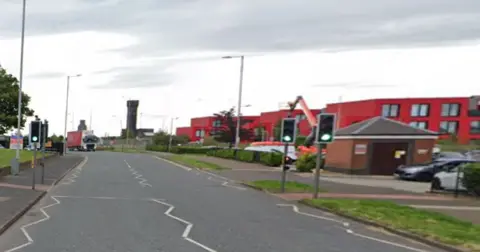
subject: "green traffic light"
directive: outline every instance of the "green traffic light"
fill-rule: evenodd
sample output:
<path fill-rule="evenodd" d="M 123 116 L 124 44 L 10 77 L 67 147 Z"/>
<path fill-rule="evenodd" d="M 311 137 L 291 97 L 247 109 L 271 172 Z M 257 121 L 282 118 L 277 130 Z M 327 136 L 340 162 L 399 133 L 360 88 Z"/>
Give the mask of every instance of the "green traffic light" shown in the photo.
<path fill-rule="evenodd" d="M 284 136 L 283 140 L 284 138 L 284 141 L 289 142 L 291 141 L 291 137 L 287 135 L 288 136 Z"/>
<path fill-rule="evenodd" d="M 330 134 L 324 134 L 321 136 L 321 140 L 324 141 L 328 141 L 332 139 L 330 138 L 332 138 Z"/>
<path fill-rule="evenodd" d="M 32 141 L 36 142 L 38 139 L 36 136 L 33 136 L 32 139 Z"/>

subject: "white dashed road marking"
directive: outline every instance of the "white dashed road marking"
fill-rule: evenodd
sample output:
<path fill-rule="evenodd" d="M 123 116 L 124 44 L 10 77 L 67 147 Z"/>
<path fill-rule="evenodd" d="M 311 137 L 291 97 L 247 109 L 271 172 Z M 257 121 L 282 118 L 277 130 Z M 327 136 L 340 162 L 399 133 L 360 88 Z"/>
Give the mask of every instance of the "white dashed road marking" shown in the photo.
<path fill-rule="evenodd" d="M 34 225 L 50 219 L 50 217 L 46 211 L 44 210 L 55 205 L 60 204 L 60 201 L 55 198 L 56 197 L 51 196 L 51 197 L 55 202 L 46 206 L 42 207 L 39 209 L 45 217 L 41 219 L 31 223 L 24 225 L 20 228 L 27 240 L 27 242 L 23 244 L 13 248 L 5 251 L 6 252 L 13 252 L 28 246 L 34 243 L 34 240 L 32 239 L 27 231 L 27 228 Z"/>
<path fill-rule="evenodd" d="M 303 212 L 300 211 L 296 205 L 290 204 L 277 204 L 277 206 L 284 207 L 292 207 L 293 211 L 298 214 L 318 219 L 321 219 L 338 223 L 342 224 L 344 230 L 349 234 L 366 239 L 382 243 L 389 245 L 406 249 L 411 251 L 422 252 L 428 252 L 428 251 L 393 242 L 365 235 L 360 234 L 355 232 L 351 229 L 347 228 L 351 225 L 347 222 L 344 222 L 339 220 L 327 217 L 312 214 Z"/>
<path fill-rule="evenodd" d="M 154 199 L 151 200 L 153 201 L 166 206 L 169 207 L 164 213 L 165 215 L 182 223 L 186 225 L 186 227 L 182 235 L 182 238 L 200 247 L 209 252 L 215 252 L 217 251 L 207 246 L 196 241 L 189 237 L 189 232 L 190 234 L 192 227 L 193 229 L 193 224 L 185 220 L 171 214 L 171 213 L 175 208 L 174 206 L 170 204 L 160 200 Z"/>
<path fill-rule="evenodd" d="M 129 169 L 135 177 L 135 179 L 137 179 L 139 180 L 139 184 L 143 187 L 152 187 L 152 185 L 146 182 L 148 181 L 136 170 L 125 160 L 124 161 L 125 163 Z"/>

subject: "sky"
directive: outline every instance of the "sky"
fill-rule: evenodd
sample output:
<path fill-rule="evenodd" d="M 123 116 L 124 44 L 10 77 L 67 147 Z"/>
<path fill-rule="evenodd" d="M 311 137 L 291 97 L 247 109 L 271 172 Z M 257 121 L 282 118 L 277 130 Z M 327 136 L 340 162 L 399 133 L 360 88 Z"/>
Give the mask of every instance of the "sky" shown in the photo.
<path fill-rule="evenodd" d="M 68 132 L 77 126 L 80 119 L 85 119 L 97 135 L 118 135 L 126 120 L 126 99 L 140 100 L 138 127 L 168 130 L 171 118 L 178 117 L 173 126 L 188 126 L 191 117 L 208 116 L 237 105 L 240 70 L 240 58 L 222 59 L 223 56 L 245 55 L 242 104 L 251 106 L 242 109 L 242 114 L 251 115 L 279 109 L 282 104 L 302 94 L 311 108 L 322 108 L 328 103 L 372 98 L 469 96 L 480 93 L 478 68 L 480 61 L 480 0 L 471 0 L 259 0 L 27 0 L 23 90 L 32 97 L 31 106 L 40 117 L 50 121 L 50 133 L 63 134 L 64 128 L 67 81 L 67 75 L 82 75 L 71 79 L 67 125 Z M 21 0 L 0 0 L 0 64 L 14 75 L 19 76 L 21 21 Z"/>

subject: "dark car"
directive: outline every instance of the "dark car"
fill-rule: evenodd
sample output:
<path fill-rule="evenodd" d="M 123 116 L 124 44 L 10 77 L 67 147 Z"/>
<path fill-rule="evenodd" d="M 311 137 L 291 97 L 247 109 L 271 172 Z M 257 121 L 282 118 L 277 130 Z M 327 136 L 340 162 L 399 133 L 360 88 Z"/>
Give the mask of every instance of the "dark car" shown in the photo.
<path fill-rule="evenodd" d="M 442 171 L 447 170 L 452 167 L 455 167 L 461 164 L 473 162 L 475 161 L 467 158 L 439 158 L 430 163 L 415 165 L 406 166 L 402 165 L 397 168 L 393 176 L 398 176 L 398 178 L 406 180 L 410 180 L 423 181 L 430 182 L 433 178 L 436 173 Z"/>
<path fill-rule="evenodd" d="M 439 159 L 462 159 L 466 158 L 466 155 L 462 153 L 458 152 L 438 152 L 433 154 L 433 158 L 434 160 Z"/>

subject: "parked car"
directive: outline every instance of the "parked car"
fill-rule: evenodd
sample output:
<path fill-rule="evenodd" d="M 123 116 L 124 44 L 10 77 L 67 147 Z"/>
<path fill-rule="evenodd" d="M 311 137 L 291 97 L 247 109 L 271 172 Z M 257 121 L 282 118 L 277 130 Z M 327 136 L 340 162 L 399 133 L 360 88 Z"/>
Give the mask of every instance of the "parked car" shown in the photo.
<path fill-rule="evenodd" d="M 445 159 L 449 158 L 454 159 L 461 159 L 466 158 L 466 155 L 462 153 L 458 152 L 438 152 L 433 154 L 433 158 L 434 160 L 439 159 Z"/>
<path fill-rule="evenodd" d="M 249 146 L 244 149 L 250 151 L 267 152 L 274 152 L 283 154 L 284 150 L 284 146 L 276 146 L 273 145 L 269 146 Z M 287 153 L 287 163 L 290 164 L 294 163 L 297 159 L 296 151 L 294 146 L 288 146 Z"/>
<path fill-rule="evenodd" d="M 458 190 L 462 191 L 466 191 L 467 189 L 463 186 L 462 179 L 464 175 L 463 171 L 459 170 L 464 163 L 463 163 L 456 166 L 450 168 L 446 170 L 439 172 L 438 173 L 434 175 L 431 185 L 431 189 L 436 190 L 455 190 L 457 186 L 457 182 L 456 180 L 458 176 Z M 467 163 L 477 162 L 479 161 L 471 160 Z"/>
<path fill-rule="evenodd" d="M 473 162 L 473 160 L 472 160 L 465 157 L 461 158 L 440 158 L 433 161 L 429 163 L 416 165 L 412 165 L 408 166 L 402 165 L 397 168 L 394 175 L 400 179 L 430 182 L 438 172 L 445 171 L 452 168 L 465 163 Z"/>

